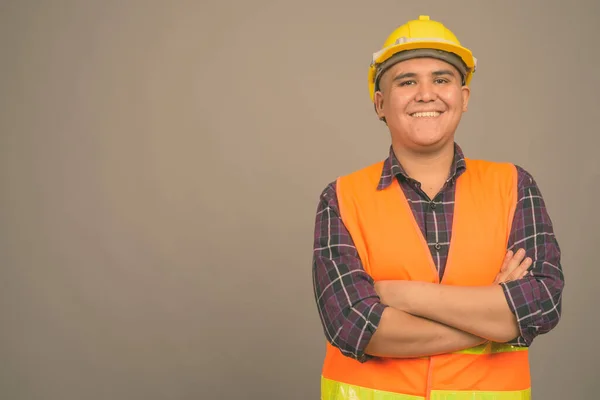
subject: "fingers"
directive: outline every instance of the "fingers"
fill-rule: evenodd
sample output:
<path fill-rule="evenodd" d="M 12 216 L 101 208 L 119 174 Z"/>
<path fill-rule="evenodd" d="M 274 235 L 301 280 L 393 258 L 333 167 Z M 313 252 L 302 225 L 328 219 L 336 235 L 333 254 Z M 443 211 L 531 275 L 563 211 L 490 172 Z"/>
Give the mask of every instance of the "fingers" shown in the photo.
<path fill-rule="evenodd" d="M 528 257 L 525 258 L 526 253 L 524 249 L 520 249 L 515 253 L 509 250 L 506 255 L 499 273 L 494 281 L 495 284 L 506 282 L 523 278 L 528 272 L 529 267 L 532 265 L 532 259 Z"/>
<path fill-rule="evenodd" d="M 518 266 L 514 268 L 510 274 L 508 276 L 507 281 L 510 281 L 520 279 L 524 277 L 528 272 L 529 267 L 532 265 L 532 259 L 528 257 L 525 258 L 525 259 L 520 262 Z"/>
<path fill-rule="evenodd" d="M 519 264 L 522 258 L 523 254 L 519 250 L 515 255 L 512 250 L 508 250 L 505 257 L 500 271 L 496 277 L 494 282 L 495 284 L 499 283 L 504 282 L 508 279 L 508 277 Z"/>
<path fill-rule="evenodd" d="M 503 263 L 500 272 L 506 272 L 506 271 L 511 260 L 514 254 L 511 250 L 508 250 L 503 261 Z"/>

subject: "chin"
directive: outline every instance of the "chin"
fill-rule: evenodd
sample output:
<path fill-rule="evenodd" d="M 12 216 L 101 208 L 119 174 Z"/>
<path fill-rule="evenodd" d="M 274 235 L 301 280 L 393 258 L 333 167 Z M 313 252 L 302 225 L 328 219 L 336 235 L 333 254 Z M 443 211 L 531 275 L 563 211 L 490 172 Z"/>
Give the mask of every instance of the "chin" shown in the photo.
<path fill-rule="evenodd" d="M 396 127 L 387 125 L 390 127 L 390 131 L 393 141 L 404 147 L 411 148 L 420 152 L 424 151 L 437 150 L 446 146 L 449 142 L 453 142 L 453 133 L 448 132 L 446 129 L 421 129 L 417 130 L 413 129 L 397 129 Z"/>
<path fill-rule="evenodd" d="M 403 140 L 404 146 L 410 148 L 414 151 L 420 153 L 428 153 L 437 152 L 449 145 L 451 142 L 453 146 L 453 140 L 445 136 L 436 136 L 432 137 L 407 138 L 409 140 Z"/>
<path fill-rule="evenodd" d="M 422 147 L 438 147 L 446 143 L 449 139 L 448 135 L 441 134 L 437 133 L 433 133 L 430 135 L 422 135 L 422 134 L 412 138 L 412 142 L 416 145 Z"/>

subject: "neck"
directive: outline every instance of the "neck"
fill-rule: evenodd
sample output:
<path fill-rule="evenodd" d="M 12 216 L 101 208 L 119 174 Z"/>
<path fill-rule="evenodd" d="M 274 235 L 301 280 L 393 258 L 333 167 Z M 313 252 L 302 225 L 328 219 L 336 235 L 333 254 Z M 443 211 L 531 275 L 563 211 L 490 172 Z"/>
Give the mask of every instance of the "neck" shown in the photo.
<path fill-rule="evenodd" d="M 395 154 L 407 175 L 435 191 L 436 188 L 443 186 L 449 175 L 454 159 L 454 143 L 450 142 L 449 144 L 436 151 L 419 153 L 401 146 L 392 145 Z"/>

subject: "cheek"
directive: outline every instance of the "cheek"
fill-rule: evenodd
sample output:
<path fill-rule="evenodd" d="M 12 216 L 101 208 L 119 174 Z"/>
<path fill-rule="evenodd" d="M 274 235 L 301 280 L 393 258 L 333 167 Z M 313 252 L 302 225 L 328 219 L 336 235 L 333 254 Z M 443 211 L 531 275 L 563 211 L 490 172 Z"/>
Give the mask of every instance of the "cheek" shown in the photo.
<path fill-rule="evenodd" d="M 443 102 L 445 102 L 448 107 L 452 109 L 461 110 L 463 106 L 462 92 L 458 91 L 456 92 L 454 91 L 445 93 L 441 96 L 440 97 Z"/>
<path fill-rule="evenodd" d="M 398 112 L 405 110 L 410 101 L 410 96 L 396 92 L 392 92 L 389 97 L 387 103 L 389 109 Z"/>

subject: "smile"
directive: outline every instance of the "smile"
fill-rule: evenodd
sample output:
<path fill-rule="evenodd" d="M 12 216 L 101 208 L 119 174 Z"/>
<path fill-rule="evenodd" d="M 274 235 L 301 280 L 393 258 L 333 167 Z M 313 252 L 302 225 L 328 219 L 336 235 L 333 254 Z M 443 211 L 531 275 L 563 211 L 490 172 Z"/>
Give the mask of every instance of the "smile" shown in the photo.
<path fill-rule="evenodd" d="M 419 118 L 428 117 L 437 117 L 442 114 L 440 113 L 442 112 L 432 111 L 430 112 L 418 112 L 410 114 L 411 117 Z"/>

